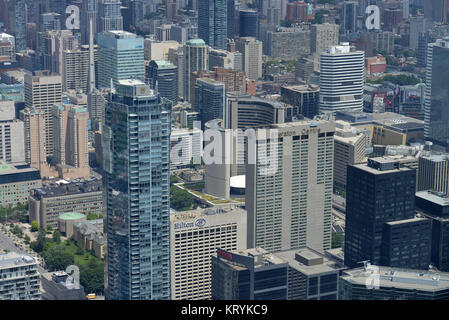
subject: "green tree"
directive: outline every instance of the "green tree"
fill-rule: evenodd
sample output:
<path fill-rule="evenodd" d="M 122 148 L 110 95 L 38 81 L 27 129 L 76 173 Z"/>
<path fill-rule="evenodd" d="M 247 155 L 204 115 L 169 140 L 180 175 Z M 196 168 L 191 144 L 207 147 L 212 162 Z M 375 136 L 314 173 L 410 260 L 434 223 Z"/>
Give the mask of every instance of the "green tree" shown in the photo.
<path fill-rule="evenodd" d="M 31 245 L 30 245 L 33 250 L 38 253 L 42 252 L 47 241 L 46 236 L 46 232 L 42 227 L 39 231 L 36 241 L 32 242 Z"/>
<path fill-rule="evenodd" d="M 332 235 L 331 246 L 333 248 L 338 248 L 342 247 L 342 241 L 343 233 L 334 233 L 333 231 Z"/>
<path fill-rule="evenodd" d="M 53 242 L 57 243 L 57 244 L 61 243 L 61 235 L 59 231 L 58 230 L 54 230 L 52 238 L 53 238 Z"/>
<path fill-rule="evenodd" d="M 24 240 L 26 244 L 30 244 L 30 237 L 27 235 L 25 235 Z"/>
<path fill-rule="evenodd" d="M 34 219 L 31 223 L 31 230 L 32 232 L 36 232 L 39 231 L 39 227 L 40 229 L 38 222 L 35 220 Z"/>
<path fill-rule="evenodd" d="M 52 226 L 50 225 L 48 225 L 46 229 L 47 233 L 47 234 L 51 234 L 53 230 Z"/>
<path fill-rule="evenodd" d="M 80 283 L 84 288 L 86 293 L 93 293 L 102 294 L 104 290 L 104 265 L 103 261 L 97 258 L 91 257 L 87 263 L 80 266 Z"/>
<path fill-rule="evenodd" d="M 63 245 L 58 244 L 51 247 L 48 250 L 44 252 L 43 256 L 47 265 L 51 271 L 60 270 L 65 270 L 69 265 L 74 264 L 74 259 L 73 255 L 69 253 Z"/>

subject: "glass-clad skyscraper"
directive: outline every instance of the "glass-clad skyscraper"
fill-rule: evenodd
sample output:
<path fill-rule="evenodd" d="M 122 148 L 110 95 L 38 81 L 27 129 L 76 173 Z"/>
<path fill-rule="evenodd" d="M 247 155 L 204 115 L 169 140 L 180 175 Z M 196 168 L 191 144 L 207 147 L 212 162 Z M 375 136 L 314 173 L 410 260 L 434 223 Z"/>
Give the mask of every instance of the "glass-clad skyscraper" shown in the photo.
<path fill-rule="evenodd" d="M 116 92 L 108 97 L 105 112 L 105 122 L 103 128 L 103 156 L 105 175 L 105 186 L 107 213 L 106 218 L 107 243 L 108 251 L 106 261 L 106 298 L 112 300 L 143 300 L 170 299 L 170 289 L 169 218 L 169 168 L 171 116 L 171 102 L 161 97 L 140 80 L 127 79 L 119 81 Z"/>
<path fill-rule="evenodd" d="M 209 46 L 221 49 L 226 49 L 228 28 L 227 25 L 228 20 L 227 15 L 228 4 L 226 0 L 198 0 L 198 37 L 206 42 Z"/>

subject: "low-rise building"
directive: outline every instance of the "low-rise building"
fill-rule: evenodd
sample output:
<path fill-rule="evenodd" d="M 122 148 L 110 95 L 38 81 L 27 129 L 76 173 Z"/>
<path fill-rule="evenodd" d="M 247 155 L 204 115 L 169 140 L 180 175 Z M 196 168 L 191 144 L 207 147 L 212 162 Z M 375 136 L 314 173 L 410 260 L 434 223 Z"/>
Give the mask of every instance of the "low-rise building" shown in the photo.
<path fill-rule="evenodd" d="M 92 178 L 90 179 L 76 179 L 70 182 L 63 180 L 58 181 L 57 183 L 53 182 L 41 188 L 38 188 L 32 191 L 28 198 L 30 221 L 36 220 L 41 227 L 45 228 L 49 225 L 54 228 L 58 228 L 58 219 L 61 213 L 70 212 L 78 212 L 83 214 L 94 213 L 102 213 L 104 210 L 102 179 Z"/>
<path fill-rule="evenodd" d="M 56 272 L 51 272 L 43 273 L 41 277 L 43 290 L 42 295 L 42 300 L 86 300 L 84 289 L 74 278 L 63 271 L 58 271 Z"/>
<path fill-rule="evenodd" d="M 78 222 L 74 223 L 73 228 L 73 238 L 77 243 L 78 245 L 86 250 L 93 251 L 95 256 L 99 258 L 103 259 L 105 254 L 105 247 L 106 241 L 105 236 L 103 230 L 103 219 L 98 219 L 96 220 L 91 220 Z"/>

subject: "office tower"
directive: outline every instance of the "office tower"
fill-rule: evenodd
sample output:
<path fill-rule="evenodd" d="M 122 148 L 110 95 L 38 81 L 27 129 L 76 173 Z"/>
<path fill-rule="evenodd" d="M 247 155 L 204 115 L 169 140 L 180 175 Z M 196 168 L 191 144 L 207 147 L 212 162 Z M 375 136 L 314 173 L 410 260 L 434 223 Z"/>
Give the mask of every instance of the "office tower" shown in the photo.
<path fill-rule="evenodd" d="M 171 115 L 171 102 L 162 98 L 140 80 L 119 80 L 117 91 L 108 98 L 103 129 L 103 153 L 104 161 L 103 168 L 106 173 L 105 181 L 107 216 L 106 226 L 108 250 L 106 259 L 107 281 L 106 298 L 113 300 L 143 299 L 147 300 L 170 299 L 170 221 L 169 194 L 170 174 L 169 170 Z"/>
<path fill-rule="evenodd" d="M 367 266 L 344 271 L 340 278 L 340 285 L 339 300 L 447 300 L 449 297 L 449 274 L 440 272 L 436 273 L 434 271 L 405 269 L 387 267 L 375 265 L 367 265 Z M 379 277 L 379 287 L 375 289 L 373 281 L 373 269 Z"/>
<path fill-rule="evenodd" d="M 225 98 L 226 90 L 224 84 L 215 80 L 206 78 L 198 78 L 195 84 L 195 109 L 200 113 L 201 123 L 204 128 L 204 124 L 209 121 L 215 119 L 223 119 L 223 111 L 225 102 Z"/>
<path fill-rule="evenodd" d="M 235 208 L 211 208 L 192 211 L 171 213 L 171 277 L 172 299 L 176 300 L 211 299 L 211 256 L 216 253 L 219 248 L 229 251 L 246 249 L 246 212 L 236 206 Z"/>
<path fill-rule="evenodd" d="M 63 90 L 65 92 L 69 90 L 75 90 L 84 92 L 88 92 L 89 78 L 89 51 L 82 47 L 80 49 L 72 50 L 64 50 L 62 56 L 62 68 L 61 72 L 62 76 Z"/>
<path fill-rule="evenodd" d="M 21 255 L 15 252 L 9 252 L 0 254 L 0 270 L 2 277 L 0 280 L 0 300 L 41 300 L 40 282 L 40 275 L 37 268 L 39 263 L 32 257 L 27 255 Z"/>
<path fill-rule="evenodd" d="M 170 48 L 168 51 L 168 60 L 174 65 L 178 68 L 178 96 L 184 100 L 186 96 L 185 91 L 186 90 L 185 81 L 186 74 L 185 73 L 185 63 L 186 63 L 184 55 L 184 50 L 183 46 L 178 48 Z"/>
<path fill-rule="evenodd" d="M 67 0 L 50 0 L 52 1 L 47 1 L 46 6 L 47 13 L 48 12 L 53 12 L 59 14 L 59 18 L 60 20 L 61 26 L 65 26 L 66 18 L 66 14 Z"/>
<path fill-rule="evenodd" d="M 156 35 L 156 39 L 159 41 L 169 41 L 171 38 L 171 27 L 174 25 L 170 24 L 164 24 L 161 26 L 156 27 L 155 33 Z"/>
<path fill-rule="evenodd" d="M 351 33 L 356 32 L 357 28 L 357 11 L 358 3 L 355 1 L 345 1 L 340 4 L 340 29 L 342 33 Z"/>
<path fill-rule="evenodd" d="M 449 271 L 449 199 L 448 195 L 432 191 L 420 191 L 416 193 L 415 200 L 415 207 L 418 213 L 431 220 L 432 226 L 431 259 L 431 263 L 439 270 L 445 272 Z"/>
<path fill-rule="evenodd" d="M 26 74 L 24 78 L 25 90 L 25 106 L 29 108 L 33 107 L 38 111 L 44 111 L 45 133 L 45 153 L 46 157 L 51 157 L 53 154 L 53 121 L 51 109 L 54 104 L 62 102 L 62 80 L 61 76 L 52 74 L 47 71 L 38 71 L 31 74 Z"/>
<path fill-rule="evenodd" d="M 248 143 L 248 154 L 254 151 L 254 164 L 246 165 L 246 208 L 248 212 L 248 247 L 257 246 L 274 252 L 284 250 L 289 250 L 307 246 L 319 252 L 323 252 L 331 247 L 331 217 L 333 170 L 334 138 L 335 124 L 321 119 L 320 121 L 303 121 L 279 124 L 265 127 L 265 131 L 276 130 L 278 138 L 268 138 L 272 132 L 266 132 L 267 138 L 261 139 L 256 145 Z"/>
<path fill-rule="evenodd" d="M 266 53 L 273 58 L 290 60 L 294 59 L 298 59 L 303 56 L 310 54 L 310 31 L 299 28 L 284 28 L 280 27 L 272 31 L 268 31 L 266 35 Z"/>
<path fill-rule="evenodd" d="M 385 27 L 391 28 L 402 23 L 402 18 L 403 14 L 402 9 L 398 8 L 385 8 L 382 13 L 383 19 L 383 23 Z"/>
<path fill-rule="evenodd" d="M 220 249 L 212 256 L 212 277 L 211 300 L 287 300 L 287 277 L 288 263 L 265 250 L 261 248 L 252 248 L 252 249 L 228 251 Z"/>
<path fill-rule="evenodd" d="M 179 42 L 170 40 L 166 41 L 160 41 L 152 39 L 146 38 L 144 41 L 144 58 L 149 61 L 154 60 L 169 60 L 168 56 L 170 48 L 177 49 L 181 46 Z"/>
<path fill-rule="evenodd" d="M 199 71 L 208 70 L 208 47 L 202 39 L 192 39 L 187 42 L 184 48 L 184 62 L 185 60 L 184 69 L 183 85 L 184 87 L 184 100 L 190 102 L 191 100 L 190 94 L 191 78 L 192 73 Z"/>
<path fill-rule="evenodd" d="M 28 202 L 30 219 L 38 222 L 41 227 L 46 229 L 49 226 L 56 228 L 58 227 L 58 220 L 61 213 L 66 213 L 75 212 L 83 214 L 87 216 L 90 213 L 104 213 L 103 184 L 101 179 L 93 178 L 72 181 L 65 184 L 50 184 L 38 189 L 37 188 L 31 191 L 28 196 Z"/>
<path fill-rule="evenodd" d="M 42 187 L 41 175 L 37 169 L 21 165 L 14 166 L 9 164 L 0 165 L 0 207 L 14 207 L 20 204 L 25 204 L 27 201 L 31 190 Z"/>
<path fill-rule="evenodd" d="M 339 277 L 342 271 L 346 269 L 344 265 L 336 261 L 329 256 L 318 252 L 309 248 L 305 247 L 298 250 L 292 250 L 277 252 L 274 255 L 288 263 L 288 300 L 337 300 L 338 296 L 339 282 Z"/>
<path fill-rule="evenodd" d="M 396 267 L 405 267 L 419 269 L 427 268 L 430 261 L 430 223 L 414 217 L 414 199 L 416 179 L 416 170 L 402 167 L 397 160 L 386 158 L 370 158 L 367 164 L 349 165 L 347 171 L 346 200 L 346 223 L 344 253 L 345 263 L 349 268 L 358 267 L 361 261 L 369 260 L 372 264 Z M 393 228 L 401 224 L 400 228 Z"/>
<path fill-rule="evenodd" d="M 447 0 L 430 0 L 425 2 L 424 9 L 424 13 L 425 17 L 430 19 L 434 21 L 435 22 L 446 24 L 449 22 L 449 1 Z"/>
<path fill-rule="evenodd" d="M 151 61 L 147 68 L 147 81 L 152 89 L 157 90 L 161 97 L 167 98 L 169 100 L 174 104 L 176 104 L 178 100 L 178 68 L 172 64 L 168 61 L 164 60 L 158 60 L 154 61 Z"/>
<path fill-rule="evenodd" d="M 94 39 L 95 41 L 97 36 L 98 20 L 98 4 L 99 0 L 82 0 L 81 15 L 81 25 L 80 23 L 81 31 L 81 36 L 82 44 L 86 45 L 89 44 L 90 32 L 90 21 L 92 21 L 92 26 Z"/>
<path fill-rule="evenodd" d="M 310 42 L 311 46 L 310 53 L 319 55 L 327 50 L 331 46 L 338 45 L 339 41 L 339 25 L 335 24 L 329 24 L 315 24 L 310 26 L 311 32 L 311 38 Z"/>
<path fill-rule="evenodd" d="M 432 190 L 430 191 L 441 192 L 449 195 L 449 154 L 426 154 L 419 157 L 419 163 L 418 178 L 417 191 Z"/>
<path fill-rule="evenodd" d="M 410 20 L 410 32 L 409 47 L 414 50 L 418 49 L 419 41 L 419 35 L 423 33 L 426 33 L 432 26 L 432 20 L 428 18 L 424 17 L 424 15 L 417 15 L 416 17 L 412 17 Z"/>
<path fill-rule="evenodd" d="M 227 0 L 227 38 L 230 39 L 234 39 L 235 35 L 235 16 L 236 12 L 235 7 L 235 0 Z"/>
<path fill-rule="evenodd" d="M 247 91 L 247 87 L 246 76 L 244 72 L 231 69 L 226 69 L 218 67 L 214 67 L 215 76 L 215 80 L 224 83 L 226 88 L 227 92 L 239 92 L 243 93 Z"/>
<path fill-rule="evenodd" d="M 27 40 L 27 48 L 31 49 L 32 50 L 37 50 L 37 31 L 38 33 L 37 24 L 35 23 L 27 23 L 26 29 L 27 35 L 26 34 Z"/>
<path fill-rule="evenodd" d="M 346 190 L 347 166 L 357 164 L 366 161 L 366 147 L 368 144 L 368 137 L 360 131 L 354 128 L 349 124 L 340 120 L 336 120 L 336 131 L 334 136 L 335 142 L 334 149 L 334 185 L 336 188 Z"/>
<path fill-rule="evenodd" d="M 197 32 L 197 27 L 192 25 L 189 23 L 184 23 L 181 25 L 172 25 L 170 32 L 170 39 L 178 42 L 179 43 L 183 44 L 189 40 L 189 39 L 196 38 Z"/>
<path fill-rule="evenodd" d="M 105 105 L 106 101 L 103 92 L 95 89 L 87 95 L 88 103 L 89 118 L 91 122 L 92 130 L 101 130 L 101 125 L 103 122 Z"/>
<path fill-rule="evenodd" d="M 117 86 L 119 80 L 131 78 L 135 79 L 144 80 L 144 57 L 143 38 L 132 33 L 124 31 L 109 31 L 98 35 L 98 44 L 99 48 L 98 59 L 98 88 L 109 88 L 111 85 L 111 79 L 114 86 Z"/>
<path fill-rule="evenodd" d="M 203 39 L 207 45 L 221 49 L 226 49 L 227 29 L 227 0 L 198 0 L 198 38 Z"/>
<path fill-rule="evenodd" d="M 20 120 L 16 119 L 15 112 L 14 101 L 4 101 L 0 100 L 0 162 L 12 164 L 22 164 L 25 162 L 24 127 L 24 123 Z"/>
<path fill-rule="evenodd" d="M 128 9 L 128 14 L 126 18 L 124 19 L 124 23 L 128 24 L 127 29 L 135 32 L 137 28 L 138 24 L 143 18 L 145 13 L 144 10 L 143 4 L 143 0 L 126 0 L 128 1 L 123 1 L 123 5 L 127 7 Z M 168 7 L 167 5 L 165 10 L 170 11 L 169 5 Z M 175 7 L 175 15 L 176 13 L 176 5 Z"/>
<path fill-rule="evenodd" d="M 258 12 L 253 10 L 240 10 L 239 13 L 239 36 L 242 37 L 252 37 L 258 39 L 259 33 L 258 35 L 259 23 L 258 16 Z"/>
<path fill-rule="evenodd" d="M 108 31 L 118 31 L 123 30 L 123 19 L 120 8 L 121 4 L 121 0 L 98 0 L 98 27 L 97 32 L 100 33 Z"/>
<path fill-rule="evenodd" d="M 449 78 L 449 66 L 447 62 L 449 58 L 449 38 L 436 40 L 436 42 L 428 45 L 426 75 L 425 115 L 424 124 L 425 122 L 424 133 L 426 140 L 430 140 L 438 148 L 445 149 L 449 153 L 449 109 L 446 104 L 449 98 L 449 89 L 447 85 Z"/>
<path fill-rule="evenodd" d="M 81 177 L 89 178 L 91 171 L 89 166 L 88 147 L 88 123 L 89 115 L 86 107 L 66 104 L 55 104 L 52 111 L 53 115 L 54 148 L 53 157 L 54 163 L 63 168 L 65 172 L 69 171 L 70 176 Z"/>
<path fill-rule="evenodd" d="M 15 38 L 12 36 L 5 33 L 0 33 L 0 61 L 14 61 L 16 60 L 15 55 Z"/>
<path fill-rule="evenodd" d="M 272 7 L 267 9 L 267 23 L 274 26 L 280 26 L 281 20 L 283 20 L 281 16 L 281 9 L 279 8 Z"/>
<path fill-rule="evenodd" d="M 251 37 L 245 37 L 243 38 L 238 38 L 235 42 L 236 50 L 242 53 L 242 65 L 248 79 L 253 80 L 257 80 L 262 77 L 262 42 L 255 39 Z"/>
<path fill-rule="evenodd" d="M 304 85 L 300 86 L 281 86 L 281 98 L 283 102 L 290 104 L 297 107 L 297 115 L 302 115 L 307 118 L 312 119 L 319 114 L 319 96 L 320 90 L 318 86 L 314 85 Z"/>
<path fill-rule="evenodd" d="M 54 13 L 42 13 L 39 18 L 40 19 L 39 28 L 37 34 L 37 49 L 39 57 L 39 69 L 44 69 L 45 65 L 44 57 L 47 52 L 49 52 L 52 44 L 48 39 L 47 31 L 57 30 L 61 30 L 61 22 L 58 14 Z"/>
<path fill-rule="evenodd" d="M 364 52 L 352 50 L 348 42 L 340 45 L 330 47 L 327 52 L 321 53 L 320 58 L 320 112 L 335 112 L 339 110 L 347 110 L 362 111 L 363 107 L 363 90 L 365 81 Z"/>
<path fill-rule="evenodd" d="M 232 69 L 241 70 L 242 68 L 241 64 L 242 62 L 242 54 L 239 52 L 230 52 L 225 50 L 215 49 L 210 49 L 208 54 L 209 66 L 209 70 L 213 70 L 215 66 L 216 67 L 220 67 L 228 69 Z"/>
<path fill-rule="evenodd" d="M 27 49 L 27 41 L 26 24 L 27 20 L 26 13 L 26 0 L 5 0 L 0 3 L 0 21 L 4 21 L 4 32 L 14 36 L 15 38 L 15 46 L 17 52 L 22 51 Z"/>
<path fill-rule="evenodd" d="M 64 51 L 69 50 L 75 50 L 79 49 L 79 41 L 78 37 L 75 37 L 70 30 L 59 30 L 57 31 L 51 30 L 46 32 L 43 36 L 43 41 L 45 41 L 45 50 L 43 53 L 43 62 L 44 70 L 48 70 L 55 73 L 62 75 L 63 71 L 63 55 Z"/>

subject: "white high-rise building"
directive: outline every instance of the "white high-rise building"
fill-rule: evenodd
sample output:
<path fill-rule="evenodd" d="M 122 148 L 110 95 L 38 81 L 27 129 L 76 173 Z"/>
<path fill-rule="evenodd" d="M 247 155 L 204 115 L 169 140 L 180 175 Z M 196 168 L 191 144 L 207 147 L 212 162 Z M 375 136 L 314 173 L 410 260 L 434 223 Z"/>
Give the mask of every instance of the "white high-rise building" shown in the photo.
<path fill-rule="evenodd" d="M 171 295 L 174 300 L 184 300 L 211 299 L 211 256 L 216 253 L 218 248 L 229 251 L 246 249 L 246 230 L 246 211 L 237 207 L 227 207 L 212 208 L 182 212 L 172 212 L 170 216 L 171 276 Z"/>
<path fill-rule="evenodd" d="M 256 144 L 248 143 L 248 154 L 253 153 L 255 157 L 254 164 L 248 164 L 246 168 L 246 205 L 248 221 L 248 248 L 261 247 L 269 251 L 274 252 L 299 248 L 306 246 L 320 252 L 331 248 L 331 216 L 333 181 L 334 139 L 335 123 L 323 120 L 317 121 L 303 121 L 279 124 L 259 129 L 267 129 L 266 136 L 271 139 L 259 139 Z M 277 131 L 277 137 L 271 137 L 271 129 Z"/>
<path fill-rule="evenodd" d="M 343 110 L 349 110 L 362 111 L 363 107 L 363 91 L 365 82 L 364 51 L 356 51 L 352 49 L 348 43 L 343 43 L 338 46 L 332 46 L 325 52 L 320 54 L 320 111 L 325 112 L 333 112 Z"/>

